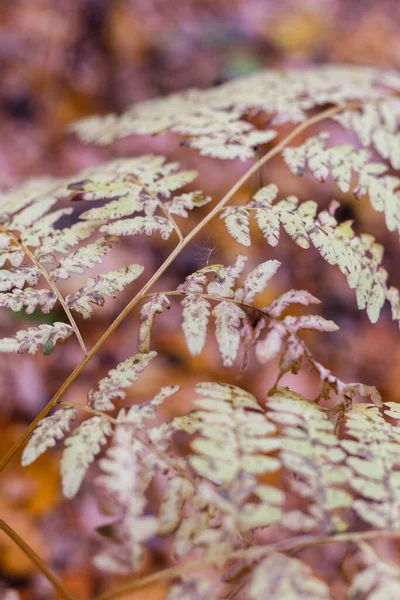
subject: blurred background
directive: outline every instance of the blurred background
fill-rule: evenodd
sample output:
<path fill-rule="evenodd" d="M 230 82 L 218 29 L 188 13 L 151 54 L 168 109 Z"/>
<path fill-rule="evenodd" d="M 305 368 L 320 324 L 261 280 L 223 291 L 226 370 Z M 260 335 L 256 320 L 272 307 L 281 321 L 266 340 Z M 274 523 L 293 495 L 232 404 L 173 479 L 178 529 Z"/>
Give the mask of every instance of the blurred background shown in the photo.
<path fill-rule="evenodd" d="M 65 131 L 68 123 L 90 114 L 120 111 L 132 103 L 193 87 L 205 88 L 262 69 L 296 68 L 329 62 L 400 68 L 400 3 L 396 0 L 279 0 L 63 0 L 0 0 L 0 187 L 5 188 L 36 174 L 68 175 L 106 159 L 157 151 L 201 172 L 196 186 L 218 199 L 249 166 L 242 163 L 219 163 L 180 148 L 177 137 L 129 138 L 106 148 L 87 147 Z M 339 323 L 341 332 L 308 338 L 316 358 L 342 379 L 376 385 L 388 400 L 399 401 L 398 376 L 400 365 L 399 333 L 392 324 L 388 310 L 374 327 L 357 309 L 354 296 L 340 273 L 328 267 L 315 251 L 304 252 L 286 239 L 273 251 L 257 235 L 248 255 L 250 267 L 274 257 L 284 264 L 263 298 L 264 305 L 286 289 L 305 288 L 323 300 L 321 314 Z M 15 459 L 0 478 L 0 514 L 45 558 L 82 600 L 86 600 L 118 580 L 98 573 L 89 562 L 98 542 L 92 531 L 101 521 L 90 480 L 75 501 L 66 503 L 60 498 L 58 470 L 59 455 L 52 451 L 24 471 Z M 72 340 L 48 356 L 0 356 L 0 451 L 4 454 L 80 360 L 79 349 Z M 221 380 L 239 384 L 262 397 L 274 377 L 273 369 L 254 364 L 238 379 L 238 369 L 223 369 L 212 340 L 201 357 L 190 358 L 179 331 L 180 311 L 177 305 L 164 320 L 160 317 L 153 343 L 162 356 L 128 396 L 128 402 L 145 400 L 155 393 L 159 385 L 179 383 L 191 391 L 196 381 Z M 321 186 L 309 178 L 294 179 L 277 158 L 264 171 L 264 180 L 277 182 L 282 192 L 314 199 L 324 208 L 334 196 L 342 200 L 341 218 L 356 218 L 358 231 L 371 231 L 386 248 L 385 264 L 395 285 L 400 285 L 397 235 L 388 233 L 381 217 L 368 206 L 340 193 L 328 183 Z M 231 262 L 234 254 L 243 250 L 224 234 L 222 225 L 218 222 L 190 246 L 161 281 L 158 289 L 174 289 L 188 273 L 210 262 Z M 136 313 L 118 330 L 66 395 L 70 399 L 82 403 L 88 390 L 112 367 L 136 351 Z M 0 538 L 0 579 L 21 592 L 22 600 L 51 600 L 55 593 L 26 557 L 2 534 Z M 172 247 L 154 239 L 122 243 L 117 252 L 130 256 L 134 247 L 135 261 L 144 262 L 151 273 Z M 90 323 L 80 322 L 85 340 L 92 346 L 129 298 L 123 294 L 115 301 L 109 301 Z M 22 316 L 0 313 L 1 338 L 43 319 L 43 315 Z M 343 598 L 344 580 L 336 575 L 342 556 L 331 556 L 324 563 L 322 549 L 321 572 L 332 583 L 336 600 Z M 316 390 L 314 376 L 304 371 L 294 379 L 294 388 L 312 397 Z M 167 566 L 169 558 L 164 549 L 154 548 L 143 569 Z M 162 585 L 128 596 L 134 600 L 165 597 L 166 586 Z M 237 195 L 236 201 L 247 200 L 252 182 Z M 200 210 L 183 226 L 189 230 L 200 217 Z M 182 396 L 170 410 L 184 412 Z"/>

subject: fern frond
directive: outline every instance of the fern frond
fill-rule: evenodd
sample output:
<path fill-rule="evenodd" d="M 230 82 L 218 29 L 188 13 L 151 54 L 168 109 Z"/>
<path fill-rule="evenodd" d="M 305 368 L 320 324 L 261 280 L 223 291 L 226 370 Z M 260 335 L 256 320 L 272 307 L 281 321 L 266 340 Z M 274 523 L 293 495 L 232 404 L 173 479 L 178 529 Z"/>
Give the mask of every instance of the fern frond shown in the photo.
<path fill-rule="evenodd" d="M 51 278 L 55 281 L 61 279 L 66 280 L 73 274 L 83 274 L 86 269 L 89 269 L 102 262 L 103 257 L 111 250 L 113 243 L 118 240 L 107 236 L 97 240 L 97 241 L 80 248 L 71 254 L 61 258 L 56 267 L 49 272 Z"/>
<path fill-rule="evenodd" d="M 171 533 L 177 528 L 183 518 L 182 511 L 187 499 L 192 496 L 195 488 L 191 482 L 182 477 L 176 476 L 168 480 L 166 489 L 162 501 L 159 512 L 159 523 L 158 534 L 162 536 Z"/>
<path fill-rule="evenodd" d="M 33 462 L 49 448 L 55 446 L 57 440 L 62 439 L 69 430 L 72 422 L 76 416 L 76 410 L 73 408 L 59 408 L 51 415 L 42 419 L 33 433 L 31 438 L 24 450 L 22 457 L 22 465 L 27 466 Z"/>
<path fill-rule="evenodd" d="M 0 307 L 8 308 L 15 312 L 18 312 L 22 310 L 28 314 L 33 313 L 38 307 L 43 313 L 47 314 L 51 312 L 57 301 L 57 297 L 52 290 L 38 289 L 28 287 L 22 290 L 16 288 L 9 292 L 0 293 Z"/>
<path fill-rule="evenodd" d="M 7 270 L 0 270 L 0 292 L 6 292 L 11 290 L 14 288 L 22 289 L 27 284 L 32 287 L 35 287 L 39 281 L 41 274 L 40 270 L 36 266 L 21 264 L 23 265 Z"/>
<path fill-rule="evenodd" d="M 338 223 L 334 215 L 339 203 L 332 202 L 328 211 L 321 211 L 317 216 L 317 204 L 309 200 L 298 205 L 298 198 L 290 197 L 275 204 L 271 204 L 277 194 L 277 187 L 272 184 L 260 190 L 249 203 L 247 207 L 229 209 L 234 210 L 247 211 L 249 218 L 252 210 L 262 233 L 270 245 L 274 246 L 279 242 L 280 224 L 299 247 L 307 249 L 312 244 L 329 264 L 338 266 L 347 279 L 350 288 L 355 289 L 358 307 L 366 310 L 371 322 L 377 321 L 386 298 L 393 298 L 393 291 L 389 292 L 386 282 L 388 275 L 386 270 L 381 265 L 383 257 L 383 247 L 369 234 L 355 235 L 350 222 Z"/>
<path fill-rule="evenodd" d="M 383 559 L 378 555 L 370 545 L 362 542 L 361 548 L 365 565 L 363 569 L 353 577 L 348 593 L 349 600 L 356 600 L 364 595 L 371 600 L 396 599 L 400 584 L 400 570 L 398 566 Z"/>
<path fill-rule="evenodd" d="M 297 600 L 300 598 L 304 598 L 308 600 L 331 600 L 331 595 L 328 586 L 320 579 L 314 576 L 311 568 L 301 560 L 276 553 L 266 558 L 258 565 L 254 571 L 250 585 L 249 592 L 249 598 L 252 600 L 258 600 L 261 598 L 270 598 L 276 600 Z"/>
<path fill-rule="evenodd" d="M 183 578 L 183 580 L 173 585 L 168 592 L 165 600 L 208 600 L 213 587 L 210 581 L 191 576 Z"/>
<path fill-rule="evenodd" d="M 96 456 L 101 450 L 101 446 L 105 444 L 108 436 L 112 434 L 112 426 L 109 420 L 103 417 L 95 416 L 85 421 L 74 431 L 72 435 L 66 439 L 61 464 L 62 491 L 65 497 L 70 498 L 74 497 L 77 493 L 81 485 L 89 466 L 94 460 Z"/>
<path fill-rule="evenodd" d="M 121 538 L 117 548 L 112 548 L 110 555 L 106 550 L 95 557 L 95 564 L 106 570 L 119 573 L 134 572 L 140 567 L 143 559 L 144 550 L 143 543 L 150 538 L 157 532 L 158 524 L 157 518 L 149 515 L 144 515 L 146 500 L 144 493 L 145 488 L 142 479 L 142 469 L 134 445 L 133 433 L 131 428 L 121 425 L 116 428 L 114 436 L 114 444 L 107 452 L 106 458 L 100 459 L 99 464 L 102 474 L 98 479 L 98 483 L 114 500 L 122 512 L 120 519 Z"/>
<path fill-rule="evenodd" d="M 399 155 L 400 151 L 400 139 L 399 135 L 400 117 L 400 103 L 398 99 L 394 98 L 378 104 L 365 103 L 357 109 L 344 111 L 332 118 L 339 123 L 343 127 L 352 132 L 357 136 L 364 147 L 372 146 L 384 159 L 388 160 L 394 169 L 400 169 Z"/>
<path fill-rule="evenodd" d="M 153 351 L 145 354 L 137 354 L 120 363 L 116 368 L 109 371 L 108 375 L 100 380 L 96 390 L 91 390 L 88 394 L 88 402 L 90 406 L 98 410 L 108 411 L 115 408 L 111 400 L 120 399 L 124 399 L 126 395 L 123 389 L 131 386 L 139 377 L 142 372 L 146 369 L 150 362 L 158 354 Z"/>
<path fill-rule="evenodd" d="M 0 339 L 0 352 L 13 352 L 20 353 L 27 352 L 33 355 L 41 348 L 44 354 L 49 354 L 54 348 L 56 344 L 65 342 L 73 333 L 73 328 L 68 324 L 61 322 L 56 322 L 51 325 L 43 324 L 37 327 L 32 327 L 25 330 L 20 330 L 12 337 Z"/>
<path fill-rule="evenodd" d="M 93 310 L 91 304 L 99 306 L 103 306 L 105 301 L 105 296 L 111 297 L 115 298 L 118 291 L 122 291 L 124 287 L 138 278 L 142 273 L 144 269 L 143 265 L 133 264 L 115 271 L 111 271 L 88 279 L 86 285 L 73 294 L 67 295 L 66 300 L 69 307 L 73 310 L 80 313 L 84 318 L 89 318 Z"/>
<path fill-rule="evenodd" d="M 148 237 L 152 236 L 157 231 L 159 231 L 162 239 L 167 240 L 170 236 L 173 230 L 172 223 L 164 217 L 158 216 L 147 216 L 143 217 L 139 216 L 132 219 L 126 219 L 117 221 L 107 225 L 103 225 L 100 229 L 101 233 L 106 233 L 110 235 L 122 236 L 137 235 L 145 235 Z"/>
<path fill-rule="evenodd" d="M 345 416 L 346 432 L 354 439 L 348 440 L 342 440 L 341 444 L 348 454 L 347 463 L 353 472 L 349 482 L 353 490 L 362 497 L 355 500 L 352 507 L 363 520 L 379 528 L 395 529 L 400 527 L 400 496 L 399 473 L 394 469 L 400 465 L 400 427 L 391 424 L 385 420 L 377 407 L 369 404 L 353 404 Z M 400 412 L 394 403 L 384 403 L 389 408 L 384 411 L 389 417 L 399 418 Z"/>
<path fill-rule="evenodd" d="M 339 531 L 346 528 L 346 524 L 337 513 L 337 509 L 352 507 L 353 498 L 350 494 L 335 486 L 349 481 L 350 469 L 342 464 L 346 456 L 334 432 L 334 427 L 323 410 L 316 404 L 312 403 L 300 395 L 280 386 L 268 398 L 268 418 L 283 425 L 281 443 L 282 450 L 281 455 L 285 467 L 296 474 L 296 480 L 291 482 L 294 491 L 309 502 L 309 515 L 300 511 L 287 512 L 283 520 L 286 527 L 297 530 L 307 530 L 320 529 L 325 532 Z"/>
<path fill-rule="evenodd" d="M 145 353 L 149 352 L 150 348 L 150 336 L 151 330 L 154 320 L 156 314 L 161 314 L 165 309 L 169 309 L 171 305 L 169 299 L 163 294 L 156 294 L 143 304 L 140 313 L 139 342 L 139 348 L 140 352 Z"/>
<path fill-rule="evenodd" d="M 277 135 L 275 129 L 257 130 L 245 117 L 249 115 L 264 114 L 270 115 L 273 128 L 289 122 L 298 123 L 306 120 L 308 110 L 325 104 L 342 105 L 355 100 L 366 102 L 384 99 L 392 94 L 390 88 L 396 90 L 398 86 L 398 74 L 383 72 L 371 68 L 328 66 L 308 70 L 280 72 L 270 71 L 236 79 L 210 90 L 193 90 L 171 95 L 166 98 L 151 100 L 134 105 L 121 115 L 108 115 L 102 118 L 91 117 L 75 124 L 71 127 L 84 141 L 108 144 L 116 139 L 134 134 L 156 135 L 169 131 L 186 137 L 184 145 L 199 149 L 201 154 L 223 159 L 236 159 L 246 160 L 252 157 L 257 146 L 267 143 Z"/>
<path fill-rule="evenodd" d="M 190 462 L 194 469 L 203 476 L 214 482 L 225 483 L 231 482 L 241 473 L 264 473 L 274 471 L 279 468 L 279 461 L 275 458 L 264 456 L 263 452 L 275 451 L 279 446 L 277 439 L 265 437 L 275 432 L 275 427 L 267 421 L 260 406 L 252 395 L 237 387 L 223 384 L 203 383 L 196 387 L 197 393 L 201 396 L 195 402 L 196 410 L 191 415 L 190 421 L 194 429 L 201 436 L 192 442 L 192 446 L 200 455 L 191 457 Z"/>
<path fill-rule="evenodd" d="M 358 176 L 358 185 L 353 190 L 357 197 L 368 195 L 372 205 L 376 211 L 384 213 L 387 226 L 390 231 L 400 230 L 400 199 L 396 191 L 400 184 L 400 178 L 388 174 L 388 166 L 382 163 L 369 162 L 369 153 L 365 150 L 356 150 L 350 145 L 339 146 L 327 148 L 326 141 L 330 134 L 324 133 L 316 137 L 309 138 L 303 145 L 296 147 L 289 147 L 284 150 L 283 156 L 290 170 L 297 175 L 302 175 L 307 166 L 317 181 L 325 182 L 330 172 L 342 192 L 347 193 L 350 189 L 352 174 L 353 170 Z"/>

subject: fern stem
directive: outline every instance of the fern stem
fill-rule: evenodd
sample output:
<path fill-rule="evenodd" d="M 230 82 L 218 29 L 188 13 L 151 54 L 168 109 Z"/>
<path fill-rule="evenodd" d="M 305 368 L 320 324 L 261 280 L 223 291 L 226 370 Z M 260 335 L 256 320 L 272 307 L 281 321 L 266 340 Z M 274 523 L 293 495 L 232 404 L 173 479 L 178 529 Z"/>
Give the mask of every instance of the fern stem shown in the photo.
<path fill-rule="evenodd" d="M 276 552 L 296 552 L 310 546 L 334 543 L 356 543 L 363 540 L 370 540 L 379 539 L 383 537 L 395 539 L 400 537 L 400 530 L 373 530 L 362 532 L 349 532 L 328 536 L 322 536 L 314 534 L 308 534 L 280 541 L 264 547 L 253 547 L 234 551 L 223 556 L 209 556 L 202 559 L 171 567 L 142 578 L 133 580 L 99 596 L 94 600 L 112 600 L 138 589 L 142 589 L 157 582 L 171 579 L 180 576 L 184 573 L 200 569 L 207 565 L 220 564 L 227 561 L 245 558 L 259 559 Z"/>
<path fill-rule="evenodd" d="M 87 350 L 79 329 L 71 312 L 64 298 L 59 290 L 52 280 L 46 269 L 41 264 L 30 250 L 11 232 L 5 228 L 0 226 L 0 230 L 13 239 L 13 240 L 29 258 L 45 279 L 57 297 L 64 311 L 67 316 L 74 331 L 81 348 L 84 355 L 87 355 Z"/>
<path fill-rule="evenodd" d="M 363 102 L 357 102 L 331 108 L 318 114 L 299 125 L 287 136 L 245 172 L 216 205 L 197 225 L 194 229 L 181 240 L 172 252 L 138 293 L 126 306 L 88 353 L 84 357 L 53 397 L 29 426 L 21 437 L 6 454 L 0 462 L 0 473 L 29 437 L 41 419 L 47 415 L 65 392 L 125 318 L 133 309 L 141 299 L 158 280 L 180 253 L 205 226 L 213 219 L 250 177 L 254 174 L 273 157 L 278 154 L 299 134 L 314 124 L 330 117 L 339 112 L 362 106 Z"/>
<path fill-rule="evenodd" d="M 43 574 L 53 585 L 62 597 L 67 600 L 78 600 L 75 596 L 65 588 L 63 584 L 56 574 L 51 570 L 43 560 L 5 521 L 0 519 L 0 529 L 29 557 Z"/>
<path fill-rule="evenodd" d="M 93 408 L 89 406 L 74 402 L 59 402 L 56 406 L 62 406 L 73 407 L 84 411 L 85 412 L 108 419 L 112 424 L 116 425 L 120 423 L 118 420 L 102 411 Z"/>

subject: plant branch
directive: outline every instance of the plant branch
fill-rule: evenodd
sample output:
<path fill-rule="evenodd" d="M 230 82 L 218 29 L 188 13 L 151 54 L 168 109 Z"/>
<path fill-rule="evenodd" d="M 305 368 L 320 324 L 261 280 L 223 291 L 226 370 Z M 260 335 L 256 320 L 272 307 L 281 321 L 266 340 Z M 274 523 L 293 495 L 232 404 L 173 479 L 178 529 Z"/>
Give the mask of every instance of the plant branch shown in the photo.
<path fill-rule="evenodd" d="M 97 597 L 96 600 L 113 600 L 133 591 L 145 588 L 154 583 L 171 579 L 180 576 L 185 573 L 202 568 L 206 565 L 220 564 L 227 561 L 248 558 L 254 560 L 278 552 L 296 552 L 310 546 L 333 543 L 355 543 L 364 540 L 370 540 L 379 539 L 383 537 L 390 538 L 400 538 L 400 530 L 373 530 L 364 532 L 349 532 L 328 536 L 321 536 L 314 534 L 309 534 L 285 540 L 263 547 L 253 547 L 235 551 L 222 556 L 209 556 L 202 559 L 174 566 L 122 585 Z"/>
<path fill-rule="evenodd" d="M 339 112 L 360 106 L 363 103 L 352 103 L 338 107 L 334 107 L 320 113 L 294 128 L 290 134 L 268 152 L 249 169 L 243 175 L 231 188 L 217 204 L 197 225 L 188 235 L 183 238 L 168 257 L 138 293 L 126 306 L 97 342 L 77 366 L 47 405 L 42 410 L 20 438 L 6 454 L 0 462 L 0 473 L 32 433 L 39 421 L 47 415 L 65 392 L 125 318 L 133 309 L 141 299 L 158 280 L 180 253 L 205 226 L 210 222 L 235 194 L 247 180 L 272 158 L 279 153 L 299 134 L 314 124 L 330 117 Z"/>
<path fill-rule="evenodd" d="M 53 585 L 62 597 L 67 600 L 78 600 L 73 594 L 66 589 L 61 581 L 58 577 L 47 565 L 43 560 L 5 521 L 0 519 L 0 529 L 29 557 L 43 574 Z"/>
<path fill-rule="evenodd" d="M 71 312 L 64 298 L 59 290 L 52 280 L 46 269 L 41 264 L 27 246 L 26 246 L 11 232 L 0 225 L 0 230 L 8 235 L 21 249 L 29 258 L 34 265 L 41 273 L 54 293 L 57 297 L 62 307 L 68 318 L 77 338 L 82 350 L 83 354 L 87 356 L 87 350 L 79 329 Z"/>

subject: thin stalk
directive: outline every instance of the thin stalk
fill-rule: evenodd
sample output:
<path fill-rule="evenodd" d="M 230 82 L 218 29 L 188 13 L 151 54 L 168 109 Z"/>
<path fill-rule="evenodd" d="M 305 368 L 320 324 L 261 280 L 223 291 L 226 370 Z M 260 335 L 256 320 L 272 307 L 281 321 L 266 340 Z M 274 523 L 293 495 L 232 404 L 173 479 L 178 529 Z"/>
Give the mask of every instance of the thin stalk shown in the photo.
<path fill-rule="evenodd" d="M 79 329 L 71 312 L 64 298 L 52 280 L 47 271 L 36 258 L 29 248 L 24 245 L 14 234 L 3 227 L 0 227 L 0 230 L 7 234 L 21 249 L 30 259 L 34 265 L 41 273 L 54 293 L 55 293 L 62 307 L 68 318 L 77 338 L 82 350 L 83 354 L 87 356 L 87 350 Z"/>
<path fill-rule="evenodd" d="M 377 530 L 363 532 L 349 532 L 328 536 L 320 536 L 313 534 L 309 534 L 285 540 L 263 547 L 253 547 L 235 551 L 222 556 L 209 556 L 202 559 L 171 567 L 142 578 L 133 580 L 99 596 L 94 600 L 112 600 L 136 590 L 145 588 L 154 583 L 171 579 L 202 568 L 206 565 L 211 565 L 238 559 L 249 558 L 254 560 L 278 552 L 296 552 L 310 546 L 334 543 L 356 543 L 363 540 L 371 540 L 383 538 L 400 538 L 400 530 Z"/>
<path fill-rule="evenodd" d="M 32 433 L 39 421 L 47 415 L 65 392 L 125 318 L 133 309 L 141 299 L 158 280 L 181 252 L 203 228 L 207 226 L 210 222 L 246 182 L 250 178 L 264 165 L 271 159 L 278 154 L 299 134 L 314 124 L 328 118 L 341 111 L 359 107 L 363 104 L 359 102 L 331 108 L 316 115 L 298 126 L 287 136 L 244 173 L 242 177 L 237 181 L 216 205 L 197 225 L 188 235 L 183 238 L 168 257 L 139 292 L 127 305 L 93 347 L 84 357 L 50 401 L 42 410 L 20 438 L 6 454 L 0 462 L 0 473 Z"/>
<path fill-rule="evenodd" d="M 67 600 L 79 600 L 72 593 L 68 591 L 58 577 L 47 565 L 43 560 L 5 521 L 0 519 L 0 529 L 11 538 L 16 545 L 33 561 L 36 566 L 52 584 L 62 597 Z"/>

